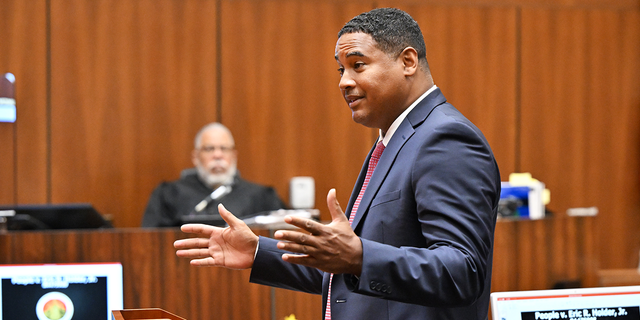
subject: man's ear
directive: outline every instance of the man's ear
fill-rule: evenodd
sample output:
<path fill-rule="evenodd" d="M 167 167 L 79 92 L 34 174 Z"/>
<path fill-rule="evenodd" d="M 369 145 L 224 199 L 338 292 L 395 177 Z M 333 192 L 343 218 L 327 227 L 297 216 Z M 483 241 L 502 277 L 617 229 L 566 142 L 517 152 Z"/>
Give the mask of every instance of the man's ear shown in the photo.
<path fill-rule="evenodd" d="M 192 162 L 194 166 L 197 166 L 198 162 L 198 157 L 197 159 L 198 154 L 198 150 L 197 149 L 193 149 L 195 150 L 192 150 L 192 155 L 191 153 L 192 158 Z"/>
<path fill-rule="evenodd" d="M 419 67 L 419 61 L 417 51 L 412 47 L 406 47 L 401 53 L 399 58 L 402 60 L 404 67 L 404 76 L 410 76 L 414 75 L 417 71 Z"/>

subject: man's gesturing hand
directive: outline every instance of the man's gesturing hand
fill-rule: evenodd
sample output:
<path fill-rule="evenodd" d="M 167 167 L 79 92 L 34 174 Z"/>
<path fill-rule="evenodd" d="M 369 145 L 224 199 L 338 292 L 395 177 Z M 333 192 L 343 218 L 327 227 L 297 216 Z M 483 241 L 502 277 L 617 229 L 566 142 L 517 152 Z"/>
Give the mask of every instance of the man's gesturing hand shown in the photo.
<path fill-rule="evenodd" d="M 176 256 L 191 259 L 190 264 L 196 266 L 219 266 L 234 269 L 242 269 L 251 268 L 253 264 L 254 256 L 258 241 L 258 238 L 245 223 L 237 218 L 221 204 L 217 207 L 221 216 L 226 221 L 229 226 L 225 228 L 220 228 L 202 224 L 187 224 L 182 226 L 181 230 L 186 233 L 196 234 L 196 238 L 178 240 L 174 242 L 174 247 L 177 249 Z"/>
<path fill-rule="evenodd" d="M 283 254 L 283 260 L 288 262 L 316 268 L 326 272 L 360 275 L 362 267 L 362 244 L 359 238 L 353 231 L 336 198 L 336 189 L 331 189 L 327 196 L 327 204 L 333 221 L 329 224 L 324 225 L 312 220 L 289 216 L 285 217 L 285 222 L 305 231 L 279 230 L 275 232 L 274 237 L 280 240 L 285 240 L 278 243 L 278 248 L 295 253 L 295 254 Z"/>

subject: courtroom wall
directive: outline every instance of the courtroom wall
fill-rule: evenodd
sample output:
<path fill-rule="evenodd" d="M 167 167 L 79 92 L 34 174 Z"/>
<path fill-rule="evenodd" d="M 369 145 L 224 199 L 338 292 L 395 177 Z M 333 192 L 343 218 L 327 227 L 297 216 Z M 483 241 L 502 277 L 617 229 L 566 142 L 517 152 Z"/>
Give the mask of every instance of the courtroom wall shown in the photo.
<path fill-rule="evenodd" d="M 90 202 L 101 212 L 112 216 L 117 227 L 138 227 L 149 193 L 161 181 L 177 178 L 181 169 L 189 167 L 193 135 L 204 123 L 220 120 L 234 132 L 239 155 L 239 169 L 247 179 L 274 186 L 286 201 L 289 180 L 293 176 L 310 175 L 316 179 L 316 205 L 328 219 L 324 198 L 329 188 L 336 187 L 339 201 L 345 206 L 364 157 L 375 139 L 376 131 L 354 124 L 337 88 L 339 76 L 333 56 L 337 31 L 349 18 L 377 6 L 397 6 L 411 13 L 422 27 L 434 80 L 447 98 L 485 132 L 498 161 L 504 181 L 511 172 L 524 171 L 545 182 L 553 195 L 549 208 L 560 216 L 570 207 L 597 206 L 601 211 L 594 231 L 602 268 L 637 266 L 640 243 L 640 3 L 636 1 L 575 0 L 571 1 L 521 0 L 396 1 L 214 0 L 5 0 L 0 3 L 0 72 L 13 72 L 17 79 L 18 123 L 0 125 L 0 204 Z"/>

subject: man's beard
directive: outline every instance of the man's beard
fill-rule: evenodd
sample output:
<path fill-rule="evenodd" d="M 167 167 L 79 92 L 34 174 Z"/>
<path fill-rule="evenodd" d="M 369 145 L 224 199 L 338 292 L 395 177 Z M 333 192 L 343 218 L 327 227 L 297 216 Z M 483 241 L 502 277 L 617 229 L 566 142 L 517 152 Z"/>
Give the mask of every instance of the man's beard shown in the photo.
<path fill-rule="evenodd" d="M 236 163 L 232 163 L 228 165 L 228 169 L 223 173 L 211 173 L 210 168 L 219 165 L 225 166 L 225 163 L 219 162 L 211 161 L 206 168 L 203 164 L 199 162 L 196 166 L 198 176 L 203 183 L 210 188 L 214 188 L 221 185 L 232 185 L 237 171 L 237 167 Z"/>

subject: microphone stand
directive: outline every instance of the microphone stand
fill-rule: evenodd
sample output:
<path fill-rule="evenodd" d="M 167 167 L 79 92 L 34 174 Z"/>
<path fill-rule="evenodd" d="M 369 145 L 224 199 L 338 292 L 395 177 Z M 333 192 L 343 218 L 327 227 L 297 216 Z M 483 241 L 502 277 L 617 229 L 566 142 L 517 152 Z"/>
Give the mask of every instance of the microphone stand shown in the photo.
<path fill-rule="evenodd" d="M 231 186 L 222 185 L 217 188 L 194 207 L 194 209 L 188 214 L 191 216 L 195 215 L 199 215 L 203 211 L 209 206 L 211 202 L 218 199 L 231 192 L 232 189 Z"/>

